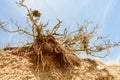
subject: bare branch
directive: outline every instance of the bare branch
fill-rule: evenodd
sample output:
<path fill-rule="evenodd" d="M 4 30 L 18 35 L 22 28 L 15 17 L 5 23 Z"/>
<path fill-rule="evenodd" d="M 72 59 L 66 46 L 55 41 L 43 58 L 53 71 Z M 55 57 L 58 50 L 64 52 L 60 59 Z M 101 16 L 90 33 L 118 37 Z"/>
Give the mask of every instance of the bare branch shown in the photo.
<path fill-rule="evenodd" d="M 26 34 L 30 36 L 34 36 L 28 32 L 24 29 L 23 29 L 17 24 L 15 23 L 13 24 L 17 26 L 17 30 L 12 30 L 12 31 L 5 28 L 6 25 L 3 25 L 4 23 L 5 22 L 1 23 L 0 21 L 0 28 L 7 32 L 12 33 L 20 32 Z"/>
<path fill-rule="evenodd" d="M 54 26 L 50 34 L 52 34 L 56 33 L 56 32 L 59 28 L 60 27 L 62 22 L 58 19 L 57 18 L 58 23 Z"/>
<path fill-rule="evenodd" d="M 93 23 L 91 22 L 86 21 L 84 24 L 85 25 L 79 26 L 79 29 L 72 32 L 69 32 L 68 34 L 68 30 L 69 29 L 65 28 L 62 34 L 58 34 L 57 31 L 60 28 L 62 21 L 61 21 L 58 19 L 57 18 L 58 23 L 54 26 L 53 26 L 52 30 L 46 29 L 47 25 L 48 27 L 48 22 L 45 24 L 43 24 L 43 23 L 40 18 L 41 18 L 41 13 L 37 10 L 33 10 L 24 4 L 24 1 L 26 0 L 22 0 L 16 3 L 18 4 L 18 5 L 26 9 L 27 11 L 27 20 L 26 24 L 28 25 L 30 30 L 31 30 L 31 32 L 23 27 L 12 21 L 12 23 L 16 26 L 16 30 L 10 31 L 12 30 L 9 30 L 4 26 L 8 25 L 3 22 L 0 22 L 0 28 L 7 32 L 13 33 L 17 32 L 19 33 L 23 33 L 33 37 L 35 41 L 36 37 L 45 36 L 51 35 L 55 37 L 55 39 L 59 42 L 61 42 L 61 46 L 65 47 L 66 49 L 76 53 L 77 52 L 86 52 L 86 54 L 93 56 L 102 58 L 109 55 L 110 53 L 110 48 L 117 47 L 115 46 L 120 46 L 120 42 L 112 43 L 109 41 L 108 42 L 105 38 L 107 37 L 99 36 L 97 33 L 97 31 L 100 26 L 98 24 L 94 26 L 92 30 L 89 31 L 89 27 L 88 29 L 89 24 Z M 102 51 L 107 51 L 106 55 L 104 56 L 103 57 L 94 55 L 96 53 L 97 53 Z M 93 38 L 93 42 L 91 44 L 91 41 Z"/>

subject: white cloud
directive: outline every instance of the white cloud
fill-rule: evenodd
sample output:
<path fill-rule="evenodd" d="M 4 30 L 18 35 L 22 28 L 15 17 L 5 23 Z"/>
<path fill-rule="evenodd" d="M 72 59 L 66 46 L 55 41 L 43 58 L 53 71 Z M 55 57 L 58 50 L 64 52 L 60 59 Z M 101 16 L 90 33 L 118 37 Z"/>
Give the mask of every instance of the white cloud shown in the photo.
<path fill-rule="evenodd" d="M 103 12 L 102 21 L 104 24 L 105 22 L 105 21 L 108 15 L 111 11 L 113 8 L 115 4 L 115 0 L 107 0 L 105 8 Z"/>

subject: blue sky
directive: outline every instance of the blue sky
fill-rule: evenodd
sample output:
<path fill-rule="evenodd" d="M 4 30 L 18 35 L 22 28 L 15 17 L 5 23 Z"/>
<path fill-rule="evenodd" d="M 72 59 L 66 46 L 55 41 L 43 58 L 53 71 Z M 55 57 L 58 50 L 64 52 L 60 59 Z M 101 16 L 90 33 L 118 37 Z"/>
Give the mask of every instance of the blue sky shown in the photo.
<path fill-rule="evenodd" d="M 62 25 L 66 27 L 66 26 L 70 26 L 71 29 L 75 29 L 77 24 L 83 24 L 84 22 L 84 20 L 92 21 L 96 24 L 98 24 L 102 25 L 102 28 L 99 30 L 101 34 L 108 35 L 109 35 L 109 39 L 110 39 L 113 41 L 119 41 L 120 39 L 120 30 L 119 32 L 120 26 L 120 0 L 26 0 L 26 2 L 25 3 L 30 7 L 34 9 L 39 9 L 43 15 L 42 14 L 42 18 L 44 21 L 48 21 L 49 20 L 50 25 L 54 25 L 56 22 L 56 18 L 58 18 L 62 20 L 63 21 Z M 26 11 L 22 8 L 20 8 L 14 3 L 18 0 L 1 0 L 0 5 L 0 21 L 10 21 L 10 19 L 13 19 L 23 25 L 25 24 L 24 19 L 25 19 Z M 0 46 L 2 46 L 7 43 L 15 44 L 20 42 L 20 40 L 18 36 L 15 36 L 19 34 L 10 34 L 5 32 L 0 29 Z M 111 53 L 109 57 L 105 58 L 105 61 L 114 61 L 120 63 L 120 47 L 116 47 L 116 48 L 111 49 Z M 13 29 L 12 25 L 11 25 L 7 28 L 12 29 Z M 27 40 L 26 38 L 25 40 Z"/>

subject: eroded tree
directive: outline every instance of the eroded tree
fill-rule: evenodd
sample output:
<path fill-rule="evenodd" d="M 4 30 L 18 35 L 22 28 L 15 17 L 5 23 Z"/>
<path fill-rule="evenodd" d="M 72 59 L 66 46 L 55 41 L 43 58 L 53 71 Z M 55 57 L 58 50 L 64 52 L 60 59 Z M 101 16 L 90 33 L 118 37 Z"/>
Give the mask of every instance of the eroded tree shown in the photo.
<path fill-rule="evenodd" d="M 17 23 L 13 22 L 17 29 L 12 31 L 7 29 L 6 26 L 7 26 L 6 23 L 1 21 L 0 24 L 0 28 L 5 31 L 8 32 L 13 33 L 17 32 L 18 33 L 22 33 L 30 36 L 33 38 L 33 42 L 28 46 L 24 46 L 17 52 L 27 52 L 30 59 L 30 61 L 34 63 L 34 65 L 41 65 L 36 67 L 39 71 L 39 69 L 42 65 L 42 69 L 46 69 L 58 67 L 62 67 L 70 65 L 79 65 L 79 59 L 75 54 L 77 53 L 84 52 L 88 55 L 94 56 L 97 57 L 101 57 L 101 58 L 109 55 L 110 54 L 109 49 L 120 45 L 120 42 L 115 42 L 111 43 L 110 40 L 106 40 L 105 37 L 102 37 L 95 34 L 97 34 L 97 30 L 99 27 L 99 25 L 95 25 L 92 30 L 88 30 L 89 22 L 83 23 L 85 24 L 81 26 L 80 25 L 78 30 L 71 32 L 68 31 L 66 27 L 63 32 L 64 33 L 59 33 L 57 32 L 61 25 L 62 21 L 61 21 L 58 19 L 57 18 L 58 23 L 54 26 L 53 26 L 52 30 L 46 28 L 48 25 L 48 21 L 46 24 L 42 23 L 42 22 L 40 19 L 42 15 L 40 11 L 36 10 L 32 10 L 32 9 L 27 7 L 24 3 L 24 0 L 23 0 L 16 3 L 20 6 L 26 9 L 27 11 L 27 24 L 29 28 L 29 30 L 28 30 L 21 26 Z M 105 49 L 107 52 L 108 53 L 104 56 L 95 56 L 94 54 L 98 52 L 104 51 Z M 91 43 L 91 40 L 95 40 L 93 41 Z M 31 30 L 30 32 L 28 31 Z M 99 42 L 100 41 L 102 42 Z"/>

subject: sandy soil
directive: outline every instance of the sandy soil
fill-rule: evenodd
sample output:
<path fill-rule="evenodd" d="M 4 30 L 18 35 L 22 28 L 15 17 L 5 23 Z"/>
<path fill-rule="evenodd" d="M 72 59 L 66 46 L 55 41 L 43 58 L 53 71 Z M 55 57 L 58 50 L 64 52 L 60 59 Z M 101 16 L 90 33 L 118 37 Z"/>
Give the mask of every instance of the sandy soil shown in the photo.
<path fill-rule="evenodd" d="M 114 64 L 109 65 L 105 65 L 105 64 L 99 61 L 93 60 L 86 58 L 85 59 L 81 59 L 81 65 L 80 67 L 76 67 L 76 66 L 73 68 L 68 71 L 70 72 L 66 72 L 66 76 L 64 76 L 64 78 L 60 79 L 62 78 L 50 78 L 47 76 L 45 76 L 49 78 L 47 78 L 42 79 L 41 77 L 41 80 L 120 80 L 120 66 L 119 64 L 115 65 L 116 64 L 112 65 Z M 30 67 L 33 65 L 26 59 L 26 58 L 15 55 L 12 55 L 10 50 L 5 51 L 1 50 L 0 51 L 0 80 L 38 80 L 36 76 L 32 71 Z M 58 77 L 62 75 L 61 71 L 58 76 L 54 71 L 50 73 L 53 73 L 53 76 Z"/>

